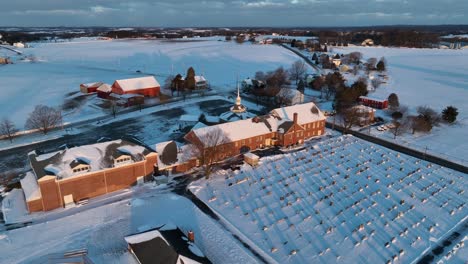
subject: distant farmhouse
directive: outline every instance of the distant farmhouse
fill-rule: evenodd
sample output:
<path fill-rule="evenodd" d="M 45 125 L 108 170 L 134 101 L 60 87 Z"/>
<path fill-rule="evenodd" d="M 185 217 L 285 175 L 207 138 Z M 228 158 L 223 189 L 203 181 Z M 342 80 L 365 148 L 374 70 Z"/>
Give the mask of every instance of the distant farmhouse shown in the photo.
<path fill-rule="evenodd" d="M 99 98 L 108 99 L 112 91 L 112 87 L 108 84 L 105 84 L 105 83 L 101 85 L 95 90 L 97 91 L 97 95 Z"/>
<path fill-rule="evenodd" d="M 359 98 L 359 102 L 366 106 L 379 109 L 384 109 L 388 108 L 388 100 L 384 99 L 380 99 L 369 97 L 364 96 L 360 96 Z"/>
<path fill-rule="evenodd" d="M 245 78 L 241 83 L 241 88 L 242 86 L 243 90 L 249 90 L 262 89 L 266 87 L 265 83 L 259 80 L 249 78 Z"/>
<path fill-rule="evenodd" d="M 24 43 L 20 42 L 17 42 L 13 44 L 14 47 L 19 48 L 26 48 L 26 45 Z"/>
<path fill-rule="evenodd" d="M 97 89 L 104 83 L 100 82 L 93 82 L 95 83 L 91 83 L 81 84 L 80 86 L 80 90 L 81 92 L 86 94 L 88 93 L 92 93 L 97 92 Z"/>
<path fill-rule="evenodd" d="M 365 40 L 360 44 L 363 46 L 374 46 L 374 41 L 371 39 L 367 39 Z"/>
<path fill-rule="evenodd" d="M 61 207 L 72 205 L 79 201 L 129 187 L 139 182 L 143 182 L 145 176 L 151 175 L 157 162 L 157 154 L 146 148 L 124 140 L 117 140 L 89 145 L 76 147 L 42 155 L 37 155 L 34 151 L 28 155 L 34 174 L 30 173 L 20 181 L 24 191 L 29 212 L 44 211 L 52 210 Z"/>
<path fill-rule="evenodd" d="M 5 64 L 11 64 L 12 62 L 10 58 L 6 57 L 0 57 L 0 65 Z"/>
<path fill-rule="evenodd" d="M 113 83 L 112 88 L 112 92 L 119 95 L 128 94 L 139 94 L 148 97 L 154 97 L 159 96 L 160 92 L 160 85 L 156 79 L 152 76 L 143 77 L 128 79 L 117 80 Z"/>

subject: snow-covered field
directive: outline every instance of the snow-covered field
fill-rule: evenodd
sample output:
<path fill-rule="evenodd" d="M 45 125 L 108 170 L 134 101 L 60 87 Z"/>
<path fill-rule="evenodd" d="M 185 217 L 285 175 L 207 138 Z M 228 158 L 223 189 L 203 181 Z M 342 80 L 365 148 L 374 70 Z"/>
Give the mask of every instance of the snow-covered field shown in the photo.
<path fill-rule="evenodd" d="M 350 136 L 342 136 L 322 140 L 318 143 L 308 143 L 307 149 L 289 154 L 262 158 L 259 166 L 253 168 L 245 164 L 238 171 L 224 170 L 218 171 L 208 180 L 203 179 L 191 184 L 190 188 L 197 196 L 234 226 L 238 232 L 246 236 L 262 250 L 280 263 L 385 263 L 389 261 L 408 264 L 423 254 L 433 240 L 441 239 L 456 225 L 467 219 L 468 209 L 465 204 L 468 198 L 466 192 L 466 175 L 458 172 L 401 154 Z"/>
<path fill-rule="evenodd" d="M 137 263 L 127 249 L 124 237 L 128 235 L 137 233 L 167 224 L 178 226 L 182 231 L 187 232 L 192 229 L 195 234 L 195 243 L 209 259 L 216 263 L 257 263 L 256 259 L 237 241 L 219 225 L 203 213 L 186 198 L 173 194 L 159 194 L 151 193 L 144 195 L 136 195 L 131 199 L 127 199 L 122 201 L 88 210 L 81 213 L 15 230 L 0 233 L 0 263 L 48 263 L 48 255 L 62 253 L 68 251 L 86 248 L 90 259 L 95 263 Z"/>
<path fill-rule="evenodd" d="M 447 106 L 451 105 L 458 108 L 459 114 L 457 123 L 451 126 L 443 125 L 434 129 L 431 133 L 414 136 L 407 134 L 401 137 L 402 143 L 409 143 L 420 149 L 428 148 L 428 152 L 445 155 L 450 159 L 456 159 L 468 164 L 468 142 L 463 138 L 466 138 L 468 126 L 468 50 L 417 49 L 403 48 L 363 47 L 348 47 L 346 48 L 333 48 L 335 52 L 349 53 L 356 50 L 364 54 L 365 59 L 372 57 L 378 58 L 383 57 L 387 60 L 389 80 L 387 85 L 383 85 L 368 95 L 377 98 L 387 98 L 390 93 L 396 93 L 399 98 L 400 105 L 406 105 L 413 113 L 418 106 L 428 106 L 440 113 Z"/>
<path fill-rule="evenodd" d="M 16 60 L 14 65 L 0 66 L 0 118 L 8 115 L 21 129 L 28 115 L 37 104 L 44 104 L 52 106 L 58 106 L 63 104 L 66 98 L 77 96 L 70 93 L 79 91 L 79 84 L 100 81 L 112 84 L 115 79 L 119 79 L 140 76 L 144 74 L 155 74 L 162 85 L 168 75 L 180 73 L 185 75 L 188 67 L 193 66 L 197 74 L 203 74 L 216 90 L 234 89 L 237 75 L 241 79 L 252 75 L 259 70 L 272 70 L 280 66 L 288 67 L 298 59 L 295 54 L 275 45 L 255 45 L 248 43 L 240 45 L 233 42 L 217 41 L 224 38 L 214 38 L 205 39 L 169 41 L 151 40 L 122 40 L 104 41 L 85 39 L 77 39 L 71 42 L 51 43 L 32 43 L 33 48 L 21 49 L 26 55 L 34 55 L 39 61 L 35 63 L 21 61 L 11 53 L 10 56 Z M 102 112 L 100 108 L 84 103 L 82 107 L 78 106 L 74 113 L 65 117 L 68 121 L 85 116 Z"/>

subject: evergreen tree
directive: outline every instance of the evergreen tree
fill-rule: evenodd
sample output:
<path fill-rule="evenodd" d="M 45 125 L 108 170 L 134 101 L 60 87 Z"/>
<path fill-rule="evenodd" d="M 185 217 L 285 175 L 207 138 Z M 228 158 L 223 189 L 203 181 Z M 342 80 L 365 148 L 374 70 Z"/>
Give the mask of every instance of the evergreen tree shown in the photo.
<path fill-rule="evenodd" d="M 304 93 L 305 87 L 304 81 L 301 79 L 300 79 L 297 86 L 297 90 L 302 91 L 300 92 Z"/>
<path fill-rule="evenodd" d="M 312 57 L 313 62 L 314 61 L 317 61 L 318 59 L 318 57 L 316 53 L 314 53 Z"/>
<path fill-rule="evenodd" d="M 446 122 L 451 123 L 455 122 L 458 115 L 458 110 L 457 108 L 452 106 L 447 106 L 442 112 L 442 117 Z"/>
<path fill-rule="evenodd" d="M 365 79 L 361 78 L 359 78 L 350 88 L 355 90 L 355 94 L 359 96 L 366 96 L 368 93 L 367 87 L 367 83 Z"/>
<path fill-rule="evenodd" d="M 397 109 L 399 106 L 399 101 L 398 96 L 394 93 L 393 93 L 389 95 L 388 100 L 390 108 L 395 109 Z"/>
<path fill-rule="evenodd" d="M 386 66 L 385 59 L 382 57 L 379 61 L 376 66 L 377 71 L 380 71 L 381 72 L 386 70 Z"/>
<path fill-rule="evenodd" d="M 196 85 L 195 78 L 195 72 L 193 68 L 194 67 L 190 67 L 187 71 L 187 75 L 185 79 L 185 88 L 190 89 L 195 89 L 195 83 Z"/>
<path fill-rule="evenodd" d="M 293 39 L 291 42 L 291 47 L 295 47 L 296 41 L 296 39 Z"/>

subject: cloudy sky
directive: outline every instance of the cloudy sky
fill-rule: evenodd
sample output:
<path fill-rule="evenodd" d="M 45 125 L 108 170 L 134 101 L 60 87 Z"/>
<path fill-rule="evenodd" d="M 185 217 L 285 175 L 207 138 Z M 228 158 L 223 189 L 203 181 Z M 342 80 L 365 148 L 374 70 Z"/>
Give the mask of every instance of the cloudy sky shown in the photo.
<path fill-rule="evenodd" d="M 0 0 L 0 26 L 152 26 L 156 27 L 201 26 L 344 26 L 414 24 L 468 24 L 468 0 L 264 0 L 260 1 L 246 0 L 136 0 Z"/>

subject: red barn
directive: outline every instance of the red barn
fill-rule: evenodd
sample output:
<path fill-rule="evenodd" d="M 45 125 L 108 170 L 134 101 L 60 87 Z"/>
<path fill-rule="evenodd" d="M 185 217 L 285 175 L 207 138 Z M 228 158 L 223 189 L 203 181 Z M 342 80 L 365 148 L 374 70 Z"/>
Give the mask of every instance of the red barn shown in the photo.
<path fill-rule="evenodd" d="M 86 94 L 89 93 L 93 93 L 97 91 L 97 88 L 103 84 L 102 82 L 94 82 L 96 83 L 92 83 L 82 84 L 80 86 L 80 90 L 81 92 Z"/>
<path fill-rule="evenodd" d="M 138 94 L 143 95 L 149 97 L 154 97 L 159 96 L 160 90 L 160 85 L 156 79 L 152 76 L 146 76 L 148 77 L 132 78 L 133 79 L 116 80 L 112 86 L 112 92 L 120 95 L 125 94 Z"/>
<path fill-rule="evenodd" d="M 110 85 L 107 84 L 103 84 L 97 88 L 97 95 L 99 98 L 108 99 L 112 91 L 112 89 Z"/>
<path fill-rule="evenodd" d="M 369 97 L 361 96 L 360 95 L 359 100 L 363 105 L 379 109 L 384 109 L 388 108 L 388 100 L 384 99 L 378 99 Z"/>

